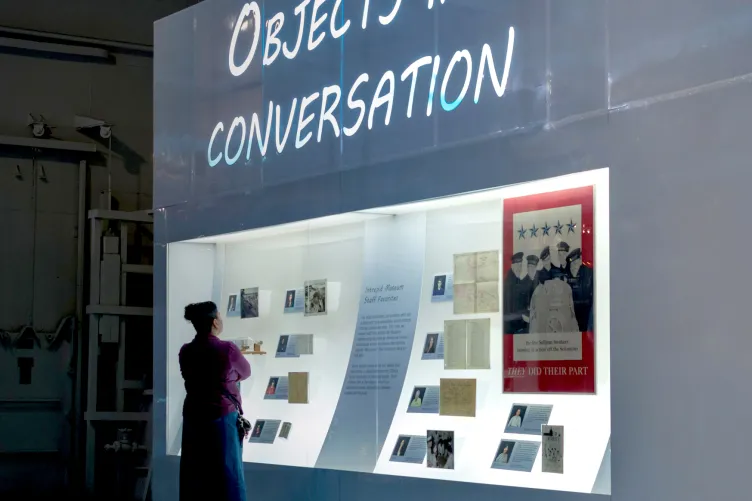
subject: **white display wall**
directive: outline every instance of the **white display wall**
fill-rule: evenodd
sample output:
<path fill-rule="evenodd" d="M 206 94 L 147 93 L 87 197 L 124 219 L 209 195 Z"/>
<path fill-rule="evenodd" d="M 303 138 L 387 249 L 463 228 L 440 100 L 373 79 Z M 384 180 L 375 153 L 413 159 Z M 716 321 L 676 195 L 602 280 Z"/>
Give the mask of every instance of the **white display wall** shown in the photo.
<path fill-rule="evenodd" d="M 277 438 L 273 444 L 245 443 L 244 460 L 249 462 L 306 467 L 314 467 L 328 433 L 346 377 L 361 300 L 364 259 L 364 235 L 369 224 L 380 218 L 398 218 L 418 212 L 425 213 L 425 250 L 422 286 L 416 327 L 399 401 L 373 473 L 591 493 L 607 452 L 610 434 L 610 343 L 608 217 L 608 170 L 601 170 L 497 190 L 346 215 L 308 223 L 302 223 L 170 245 L 168 273 L 168 360 L 168 444 L 179 441 L 179 405 L 184 395 L 176 361 L 178 348 L 192 337 L 189 324 L 182 320 L 182 309 L 188 302 L 213 299 L 224 313 L 229 295 L 251 287 L 259 287 L 259 318 L 225 318 L 223 338 L 262 341 L 265 355 L 247 355 L 252 367 L 252 377 L 240 386 L 247 418 L 292 422 L 289 439 Z M 504 393 L 502 382 L 502 324 L 501 313 L 454 315 L 452 302 L 431 302 L 434 275 L 451 273 L 454 254 L 502 249 L 503 199 L 580 187 L 594 186 L 596 289 L 598 305 L 596 321 L 596 394 Z M 512 404 L 537 404 L 554 406 L 548 423 L 565 427 L 564 474 L 542 473 L 540 451 L 530 473 L 490 468 L 501 440 L 541 441 L 540 436 L 503 434 Z M 420 360 L 427 333 L 443 332 L 445 319 L 491 318 L 490 370 L 444 370 L 443 360 Z M 406 412 L 415 386 L 439 385 L 440 378 L 471 378 L 477 381 L 475 418 Z M 428 469 L 425 464 L 411 464 L 389 461 L 399 435 L 426 435 L 427 430 L 454 430 L 455 469 Z M 328 280 L 328 315 L 311 317 L 283 312 L 286 290 L 302 288 L 305 280 Z M 269 377 L 286 376 L 288 372 L 309 372 L 309 404 L 291 404 L 283 400 L 264 400 Z M 314 354 L 291 358 L 274 358 L 280 334 L 313 334 Z M 186 268 L 203 270 L 198 274 L 185 272 Z M 508 265 L 500 263 L 502 276 Z"/>

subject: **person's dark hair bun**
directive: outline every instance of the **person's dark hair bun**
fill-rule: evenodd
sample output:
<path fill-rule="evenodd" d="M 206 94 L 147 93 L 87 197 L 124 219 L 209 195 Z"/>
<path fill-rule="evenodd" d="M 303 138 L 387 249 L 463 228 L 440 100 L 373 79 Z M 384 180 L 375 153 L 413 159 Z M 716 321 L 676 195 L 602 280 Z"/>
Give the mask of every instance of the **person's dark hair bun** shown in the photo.
<path fill-rule="evenodd" d="M 207 333 L 211 331 L 213 322 L 217 317 L 217 307 L 215 303 L 210 301 L 205 302 L 193 303 L 185 306 L 184 313 L 184 319 L 192 323 L 199 333 Z"/>

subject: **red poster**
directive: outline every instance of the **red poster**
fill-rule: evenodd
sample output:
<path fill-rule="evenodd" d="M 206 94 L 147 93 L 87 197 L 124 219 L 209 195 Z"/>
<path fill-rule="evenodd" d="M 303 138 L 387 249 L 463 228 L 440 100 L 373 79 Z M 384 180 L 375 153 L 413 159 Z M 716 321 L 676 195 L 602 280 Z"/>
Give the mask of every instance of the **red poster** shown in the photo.
<path fill-rule="evenodd" d="M 594 189 L 590 187 L 579 188 L 504 200 L 502 269 L 503 273 L 503 386 L 505 392 L 524 393 L 595 393 L 594 271 Z"/>

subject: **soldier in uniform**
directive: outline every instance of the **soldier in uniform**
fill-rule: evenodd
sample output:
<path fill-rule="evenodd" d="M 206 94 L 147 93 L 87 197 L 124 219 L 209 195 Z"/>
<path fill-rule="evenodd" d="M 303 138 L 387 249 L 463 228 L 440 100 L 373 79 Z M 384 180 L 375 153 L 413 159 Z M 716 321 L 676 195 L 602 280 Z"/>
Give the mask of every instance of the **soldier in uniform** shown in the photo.
<path fill-rule="evenodd" d="M 509 334 L 517 333 L 525 330 L 527 325 L 523 318 L 523 313 L 527 314 L 527 310 L 529 306 L 529 298 L 523 286 L 521 277 L 524 252 L 518 252 L 513 255 L 511 259 L 511 266 L 504 279 L 503 290 L 503 309 L 504 333 Z"/>
<path fill-rule="evenodd" d="M 568 243 L 564 241 L 562 241 L 557 244 L 557 249 L 559 265 L 552 268 L 552 274 L 551 278 L 555 278 L 567 281 L 566 280 L 569 272 L 569 266 L 566 259 L 570 251 L 570 247 Z"/>
<path fill-rule="evenodd" d="M 546 246 L 542 251 L 540 255 L 541 268 L 538 272 L 538 280 L 539 284 L 543 284 L 552 278 L 553 271 L 553 267 L 551 262 L 550 247 Z"/>
<path fill-rule="evenodd" d="M 582 253 L 580 248 L 577 248 L 567 255 L 567 271 L 566 280 L 572 290 L 575 314 L 580 332 L 588 332 L 592 330 L 592 317 L 591 312 L 593 304 L 593 286 L 594 276 L 592 268 L 587 266 L 582 263 Z"/>
<path fill-rule="evenodd" d="M 535 289 L 539 284 L 539 280 L 537 268 L 539 261 L 538 255 L 527 255 L 527 273 L 521 281 L 521 294 L 520 303 L 523 321 L 525 321 L 524 332 L 529 332 L 530 312 L 530 301 Z"/>

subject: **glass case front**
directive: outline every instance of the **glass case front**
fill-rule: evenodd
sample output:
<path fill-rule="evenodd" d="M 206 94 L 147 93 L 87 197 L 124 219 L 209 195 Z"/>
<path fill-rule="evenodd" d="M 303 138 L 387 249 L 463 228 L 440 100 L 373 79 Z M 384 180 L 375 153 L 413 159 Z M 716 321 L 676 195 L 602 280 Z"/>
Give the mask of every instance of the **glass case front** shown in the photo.
<path fill-rule="evenodd" d="M 610 445 L 609 205 L 608 168 L 579 174 L 496 189 L 169 244 L 167 294 L 167 434 L 168 454 L 180 454 L 181 412 L 184 393 L 176 353 L 195 333 L 182 316 L 185 304 L 213 299 L 225 317 L 222 338 L 238 344 L 252 366 L 252 377 L 241 385 L 243 406 L 254 427 L 243 449 L 244 460 L 250 462 L 591 493 L 598 482 L 602 493 L 610 493 Z"/>

